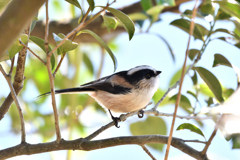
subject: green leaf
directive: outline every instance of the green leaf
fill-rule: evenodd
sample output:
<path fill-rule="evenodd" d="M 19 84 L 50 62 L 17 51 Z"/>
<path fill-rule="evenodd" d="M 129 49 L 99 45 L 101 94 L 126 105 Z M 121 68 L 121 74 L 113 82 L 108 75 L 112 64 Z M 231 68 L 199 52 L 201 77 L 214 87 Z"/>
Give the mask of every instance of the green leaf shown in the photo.
<path fill-rule="evenodd" d="M 144 20 L 148 19 L 148 16 L 146 14 L 139 12 L 135 13 L 133 13 L 128 15 L 131 20 L 135 21 L 140 20 Z"/>
<path fill-rule="evenodd" d="M 52 71 L 54 69 L 55 65 L 55 58 L 54 54 L 52 54 L 50 60 L 52 68 Z"/>
<path fill-rule="evenodd" d="M 218 28 L 220 29 L 217 29 L 211 33 L 214 34 L 212 33 L 222 32 L 228 34 L 236 38 L 236 39 L 240 39 L 240 37 L 236 34 L 233 32 L 223 28 Z"/>
<path fill-rule="evenodd" d="M 38 19 L 37 18 L 38 14 L 37 12 L 35 19 L 34 17 L 31 23 L 30 29 L 30 33 L 31 33 L 35 26 Z"/>
<path fill-rule="evenodd" d="M 216 17 L 217 20 L 225 20 L 231 18 L 231 16 L 223 11 L 221 10 L 223 9 L 219 9 L 217 14 Z"/>
<path fill-rule="evenodd" d="M 219 66 L 220 65 L 224 65 L 232 68 L 232 65 L 231 64 L 223 55 L 219 54 L 215 54 L 214 56 L 214 60 L 213 67 Z"/>
<path fill-rule="evenodd" d="M 146 11 L 152 7 L 153 6 L 152 1 L 153 0 L 141 0 L 141 2 L 140 2 L 142 7 L 144 11 Z"/>
<path fill-rule="evenodd" d="M 186 96 L 182 95 L 181 94 L 181 98 L 180 101 L 179 106 L 189 113 L 192 113 L 193 109 L 189 100 Z M 169 101 L 173 101 L 175 103 L 177 98 L 177 94 L 176 94 L 170 98 Z"/>
<path fill-rule="evenodd" d="M 189 90 L 186 92 L 191 95 L 196 99 L 197 99 L 197 98 L 196 94 Z"/>
<path fill-rule="evenodd" d="M 215 10 L 215 7 L 212 5 L 211 0 L 205 0 L 207 1 L 203 1 L 199 7 L 199 10 L 198 11 L 202 13 L 204 15 L 209 15 L 209 14 L 213 15 Z"/>
<path fill-rule="evenodd" d="M 186 19 L 179 19 L 172 21 L 170 24 L 177 27 L 182 30 L 188 33 L 189 35 L 190 25 L 190 21 Z M 195 25 L 193 33 L 193 37 L 195 37 L 197 39 L 203 40 L 204 42 L 204 37 L 208 31 L 206 28 L 196 23 L 195 24 Z"/>
<path fill-rule="evenodd" d="M 19 39 L 25 44 L 26 44 L 28 39 L 28 35 L 24 34 L 22 34 L 19 38 L 14 41 L 14 42 L 8 50 L 9 58 L 12 59 L 23 47 L 19 41 Z"/>
<path fill-rule="evenodd" d="M 155 134 L 166 135 L 167 131 L 166 125 L 163 119 L 159 117 L 148 116 L 148 118 L 144 121 L 137 122 L 130 125 L 130 130 L 133 135 L 144 135 Z M 163 149 L 163 144 L 146 144 L 153 148 L 162 151 Z"/>
<path fill-rule="evenodd" d="M 113 17 L 105 15 L 104 14 L 103 19 L 105 24 L 109 32 L 110 32 L 111 29 L 115 30 L 117 26 L 117 20 Z"/>
<path fill-rule="evenodd" d="M 87 0 L 88 3 L 90 7 L 91 11 L 93 11 L 95 7 L 95 3 L 94 0 Z"/>
<path fill-rule="evenodd" d="M 207 85 L 206 83 L 198 85 L 200 86 L 200 87 L 199 91 L 203 94 L 209 97 L 214 97 L 214 94 L 213 93 Z"/>
<path fill-rule="evenodd" d="M 78 31 L 77 36 L 81 34 L 81 33 L 85 33 L 89 34 L 95 38 L 101 45 L 101 46 L 105 48 L 112 59 L 114 64 L 114 71 L 116 70 L 117 66 L 117 60 L 113 53 L 106 43 L 95 33 L 89 30 L 83 30 L 79 32 Z"/>
<path fill-rule="evenodd" d="M 231 3 L 227 1 L 213 1 L 214 3 L 218 3 L 220 6 L 221 10 L 230 15 L 238 18 L 239 20 L 240 18 L 240 8 L 239 4 L 236 3 L 236 4 Z"/>
<path fill-rule="evenodd" d="M 46 53 L 45 45 L 44 44 L 44 40 L 38 37 L 32 36 L 31 35 L 29 39 L 31 40 L 31 41 L 37 45 Z M 51 47 L 49 46 L 48 45 L 49 53 L 51 51 Z"/>
<path fill-rule="evenodd" d="M 225 89 L 223 92 L 223 96 L 226 98 L 228 98 L 234 93 L 234 89 L 230 88 L 229 89 Z"/>
<path fill-rule="evenodd" d="M 214 104 L 213 99 L 212 97 L 209 97 L 207 101 L 206 99 L 207 106 L 211 106 L 209 105 Z"/>
<path fill-rule="evenodd" d="M 133 36 L 135 31 L 135 27 L 133 21 L 124 13 L 120 11 L 110 7 L 108 7 L 107 10 L 113 14 L 123 26 L 126 30 L 127 31 L 129 36 L 129 40 L 131 40 Z M 100 7 L 104 8 L 103 6 Z"/>
<path fill-rule="evenodd" d="M 64 0 L 75 6 L 82 10 L 82 9 L 78 1 L 79 0 Z"/>
<path fill-rule="evenodd" d="M 86 53 L 84 53 L 83 56 L 83 61 L 88 69 L 93 76 L 93 74 L 94 70 L 93 65 L 90 59 Z"/>
<path fill-rule="evenodd" d="M 192 17 L 193 11 L 188 9 L 184 11 L 181 15 L 183 17 L 187 17 L 191 19 Z M 197 13 L 196 12 L 196 17 L 203 18 L 204 20 L 204 18 L 201 14 Z"/>
<path fill-rule="evenodd" d="M 77 48 L 78 44 L 74 42 L 70 41 L 72 40 L 66 39 L 62 45 L 58 48 L 58 54 L 63 54 L 76 48 Z M 53 35 L 53 36 L 56 43 L 59 44 L 65 37 L 65 35 L 61 33 L 60 32 L 57 36 L 54 32 Z"/>
<path fill-rule="evenodd" d="M 188 56 L 192 61 L 196 56 L 197 55 L 201 52 L 197 49 L 190 49 L 189 52 Z"/>
<path fill-rule="evenodd" d="M 164 6 L 162 5 L 158 5 L 154 6 L 150 8 L 146 11 L 147 14 L 152 16 L 157 15 L 161 14 L 160 13 L 164 8 Z"/>
<path fill-rule="evenodd" d="M 198 73 L 200 76 L 208 86 L 215 96 L 216 98 L 219 102 L 223 102 L 224 100 L 222 96 L 222 88 L 219 81 L 218 80 L 211 72 L 204 68 L 200 67 L 194 67 L 194 68 Z"/>
<path fill-rule="evenodd" d="M 196 71 L 194 71 L 194 74 L 191 78 L 194 85 L 197 85 L 198 82 L 197 77 Z"/>
<path fill-rule="evenodd" d="M 166 90 L 158 89 L 155 93 L 152 99 L 153 99 L 154 103 L 156 104 L 160 99 L 166 92 Z M 162 102 L 160 104 L 161 106 L 165 105 L 169 103 L 169 96 L 166 96 Z"/>
<path fill-rule="evenodd" d="M 202 131 L 196 126 L 192 124 L 188 123 L 184 123 L 179 126 L 178 127 L 176 130 L 183 130 L 187 129 L 200 135 L 204 137 L 205 139 L 205 137 Z"/>

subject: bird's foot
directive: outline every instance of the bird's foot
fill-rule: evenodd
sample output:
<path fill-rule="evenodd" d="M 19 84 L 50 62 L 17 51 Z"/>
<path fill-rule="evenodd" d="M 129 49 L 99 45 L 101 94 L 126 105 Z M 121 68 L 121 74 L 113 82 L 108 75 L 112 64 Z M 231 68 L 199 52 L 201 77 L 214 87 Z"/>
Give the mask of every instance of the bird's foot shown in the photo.
<path fill-rule="evenodd" d="M 139 110 L 138 115 L 139 118 L 143 118 L 144 114 L 144 111 L 143 110 Z"/>
<path fill-rule="evenodd" d="M 114 121 L 114 125 L 118 128 L 120 128 L 120 126 L 118 126 L 118 122 L 122 120 L 118 117 L 114 117 L 109 109 L 108 110 L 109 112 L 113 121 Z"/>

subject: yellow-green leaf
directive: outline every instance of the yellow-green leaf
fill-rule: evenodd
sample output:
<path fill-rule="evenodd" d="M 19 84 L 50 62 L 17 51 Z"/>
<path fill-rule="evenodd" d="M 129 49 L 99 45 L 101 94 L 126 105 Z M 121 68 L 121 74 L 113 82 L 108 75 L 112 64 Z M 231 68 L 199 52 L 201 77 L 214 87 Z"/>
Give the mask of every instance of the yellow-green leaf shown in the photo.
<path fill-rule="evenodd" d="M 144 135 L 155 134 L 166 135 L 167 131 L 166 125 L 163 119 L 159 117 L 156 117 L 150 116 L 144 121 L 142 121 L 134 123 L 130 125 L 130 130 L 133 135 Z M 161 144 L 147 144 L 151 147 L 158 150 L 162 151 L 163 147 L 163 145 Z"/>
<path fill-rule="evenodd" d="M 10 59 L 14 57 L 23 47 L 19 41 L 19 39 L 25 44 L 26 44 L 28 39 L 28 35 L 24 34 L 23 34 L 19 37 L 21 38 L 17 38 L 12 45 L 8 50 L 9 57 Z"/>
<path fill-rule="evenodd" d="M 109 32 L 110 32 L 111 29 L 115 30 L 117 26 L 117 19 L 116 21 L 115 17 L 111 17 L 111 16 L 104 15 L 103 18 L 105 24 Z"/>
<path fill-rule="evenodd" d="M 192 124 L 188 123 L 184 123 L 179 126 L 178 127 L 176 130 L 183 130 L 187 129 L 200 135 L 204 137 L 205 139 L 205 137 L 202 131 L 196 126 Z"/>

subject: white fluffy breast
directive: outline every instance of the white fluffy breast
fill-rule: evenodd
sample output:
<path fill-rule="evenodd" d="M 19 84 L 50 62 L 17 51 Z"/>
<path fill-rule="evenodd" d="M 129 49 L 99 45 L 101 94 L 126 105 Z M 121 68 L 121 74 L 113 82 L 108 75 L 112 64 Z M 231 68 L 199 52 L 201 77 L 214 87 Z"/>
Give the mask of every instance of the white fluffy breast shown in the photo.
<path fill-rule="evenodd" d="M 133 89 L 130 93 L 124 94 L 112 94 L 108 92 L 104 91 L 99 91 L 91 93 L 88 94 L 92 97 L 102 106 L 114 112 L 119 112 L 123 113 L 135 111 L 139 110 L 143 108 L 149 103 L 152 98 L 158 87 L 159 81 L 159 77 L 157 76 L 158 77 L 153 77 L 150 81 L 150 83 L 145 84 L 141 84 L 144 86 L 141 88 Z"/>

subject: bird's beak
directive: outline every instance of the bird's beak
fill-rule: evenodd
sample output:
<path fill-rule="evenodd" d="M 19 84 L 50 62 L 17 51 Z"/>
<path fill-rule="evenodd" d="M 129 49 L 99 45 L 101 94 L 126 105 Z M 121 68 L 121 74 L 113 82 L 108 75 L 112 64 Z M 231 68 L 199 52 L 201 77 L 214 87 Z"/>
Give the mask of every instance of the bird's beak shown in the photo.
<path fill-rule="evenodd" d="M 158 75 L 163 71 L 157 71 L 157 75 Z"/>

